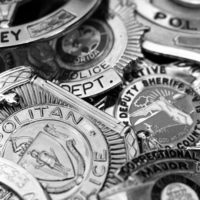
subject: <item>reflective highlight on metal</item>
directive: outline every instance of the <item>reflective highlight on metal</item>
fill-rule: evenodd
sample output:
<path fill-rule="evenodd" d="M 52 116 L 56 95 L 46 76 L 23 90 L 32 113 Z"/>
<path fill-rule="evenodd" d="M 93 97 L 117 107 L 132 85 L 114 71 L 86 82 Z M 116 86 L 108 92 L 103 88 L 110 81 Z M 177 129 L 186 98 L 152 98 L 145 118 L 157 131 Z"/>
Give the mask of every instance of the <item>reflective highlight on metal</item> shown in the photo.
<path fill-rule="evenodd" d="M 1 146 L 2 156 L 17 163 L 31 173 L 37 178 L 53 199 L 57 199 L 70 198 L 74 199 L 79 198 L 86 199 L 88 195 L 110 187 L 119 181 L 113 177 L 113 173 L 128 160 L 138 155 L 138 145 L 133 131 L 128 127 L 126 127 L 117 120 L 107 115 L 75 96 L 56 85 L 55 84 L 37 77 L 31 69 L 27 67 L 19 67 L 1 74 L 0 92 L 4 106 L 0 111 L 1 121 L 0 128 L 2 132 Z"/>
<path fill-rule="evenodd" d="M 92 14 L 101 2 L 100 0 L 83 0 L 85 1 L 77 0 L 71 0 L 67 1 L 64 5 L 55 11 L 40 19 L 22 25 L 14 26 L 10 26 L 9 24 L 12 19 L 15 10 L 18 4 L 24 3 L 27 1 L 4 1 L 0 2 L 1 7 L 0 10 L 0 19 L 1 23 L 0 24 L 1 27 L 0 32 L 0 47 L 7 47 L 25 44 L 39 40 L 49 39 L 63 33 L 63 31 L 69 31 L 75 28 Z"/>
<path fill-rule="evenodd" d="M 4 199 L 25 199 L 29 200 L 33 199 L 50 200 L 50 199 L 47 194 L 42 188 L 38 181 L 30 174 L 24 169 L 18 165 L 12 162 L 2 158 L 0 160 L 0 178 L 1 198 Z M 7 189 L 5 191 L 5 188 L 9 188 L 9 192 Z M 13 192 L 18 196 L 13 195 L 12 191 Z"/>
<path fill-rule="evenodd" d="M 199 1 L 186 1 L 176 0 L 163 0 L 162 2 L 157 0 L 149 1 L 151 0 L 133 0 L 137 7 L 137 20 L 150 28 L 149 32 L 145 36 L 144 41 L 142 46 L 146 50 L 155 53 L 163 54 L 167 56 L 178 57 L 178 58 L 187 59 L 199 62 L 200 61 L 199 56 L 199 39 L 198 35 L 200 28 L 198 20 L 199 16 Z M 195 4 L 195 9 L 190 7 L 194 7 Z"/>

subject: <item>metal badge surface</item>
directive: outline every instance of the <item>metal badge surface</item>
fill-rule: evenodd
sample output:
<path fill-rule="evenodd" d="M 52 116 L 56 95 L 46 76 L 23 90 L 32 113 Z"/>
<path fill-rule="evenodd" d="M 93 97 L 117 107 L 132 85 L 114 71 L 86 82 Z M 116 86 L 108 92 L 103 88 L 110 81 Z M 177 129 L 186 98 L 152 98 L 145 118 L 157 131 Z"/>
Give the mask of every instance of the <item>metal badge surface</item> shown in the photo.
<path fill-rule="evenodd" d="M 14 16 L 16 10 L 19 5 L 27 2 L 31 0 L 1 0 L 0 3 L 0 28 L 8 28 L 10 23 L 12 20 Z"/>
<path fill-rule="evenodd" d="M 188 2 L 187 0 L 174 0 L 174 2 L 178 3 L 178 4 L 187 6 L 188 7 L 195 8 L 199 8 L 200 6 L 200 1 L 198 0 L 192 0 Z"/>
<path fill-rule="evenodd" d="M 155 181 L 151 181 L 139 186 L 135 186 L 130 184 L 121 190 L 121 189 L 117 190 L 111 189 L 108 191 L 103 192 L 98 195 L 98 199 L 103 199 L 110 200 L 121 199 L 132 200 L 136 199 L 149 200 L 168 200 L 185 199 L 196 200 L 200 199 L 200 191 L 199 193 L 200 185 L 199 180 L 195 178 L 199 177 L 199 174 L 195 173 L 195 175 L 191 174 L 190 178 L 185 174 L 175 174 L 165 175 Z"/>
<path fill-rule="evenodd" d="M 158 74 L 165 74 L 174 77 L 180 78 L 186 81 L 192 85 L 199 79 L 200 72 L 198 64 L 193 63 L 189 62 L 183 62 L 179 61 L 161 65 L 157 64 L 146 59 L 139 59 L 134 62 L 133 62 L 127 67 L 125 72 L 124 75 L 124 79 L 126 80 L 127 84 L 132 81 L 138 78 L 151 75 Z"/>
<path fill-rule="evenodd" d="M 200 40 L 198 35 L 200 30 L 199 17 L 199 1 L 187 1 L 181 0 L 165 0 L 161 1 L 157 0 L 149 1 L 151 0 L 134 0 L 135 5 L 136 3 L 138 15 L 137 16 L 138 21 L 151 28 L 151 30 L 145 35 L 143 44 L 143 48 L 149 51 L 162 54 L 196 61 L 200 62 L 199 55 L 199 50 Z"/>
<path fill-rule="evenodd" d="M 9 26 L 9 23 L 15 10 L 17 4 L 23 3 L 26 1 L 0 1 L 1 8 L 0 11 L 0 20 L 2 20 L 0 34 L 0 47 L 6 47 L 18 45 L 33 42 L 39 40 L 48 39 L 56 35 L 60 34 L 64 31 L 69 31 L 73 29 L 89 16 L 91 15 L 101 2 L 100 0 L 87 0 L 83 1 L 79 0 L 71 0 L 66 2 L 65 4 L 55 11 L 38 20 L 21 25 L 13 26 Z"/>
<path fill-rule="evenodd" d="M 131 175 L 130 179 L 132 179 L 137 182 L 142 184 L 143 183 L 150 181 L 155 180 L 165 175 L 176 174 L 184 174 L 189 177 L 193 174 L 197 173 L 196 174 L 198 177 L 200 163 L 192 160 L 180 159 L 172 159 L 159 162 L 161 161 L 156 161 L 153 163 L 146 166 L 145 166 Z"/>
<path fill-rule="evenodd" d="M 34 75 L 28 67 L 22 67 L 1 73 L 0 92 L 2 95 L 2 100 L 3 108 L 0 110 L 1 122 L 0 128 L 2 132 L 1 141 L 2 146 L 0 148 L 1 156 L 13 161 L 17 163 L 35 176 L 49 193 L 53 199 L 61 199 L 65 198 L 78 199 L 86 199 L 87 195 L 92 193 L 96 193 L 100 190 L 108 188 L 117 182 L 112 174 L 129 159 L 138 154 L 138 148 L 136 139 L 132 131 L 126 128 L 116 120 L 71 94 L 53 83 L 44 80 Z M 11 101 L 16 100 L 17 105 L 11 106 L 7 99 Z M 125 143 L 126 139 L 130 143 Z"/>
<path fill-rule="evenodd" d="M 141 146 L 141 152 L 147 152 L 156 149 L 169 147 L 184 148 L 195 145 L 200 139 L 199 112 L 199 95 L 191 86 L 187 81 L 163 74 L 154 74 L 156 75 L 151 75 L 137 79 L 129 84 L 123 91 L 115 108 L 115 117 L 126 124 L 131 124 L 134 128 Z"/>
<path fill-rule="evenodd" d="M 95 96 L 111 90 L 112 89 L 122 84 L 123 71 L 127 64 L 139 57 L 143 57 L 140 46 L 141 38 L 146 28 L 135 21 L 134 12 L 134 7 L 128 4 L 123 4 L 118 1 L 111 0 L 109 12 L 109 17 L 105 20 L 94 18 L 90 19 L 74 31 L 66 34 L 62 37 L 58 37 L 47 42 L 36 42 L 22 47 L 5 49 L 0 52 L 1 71 L 12 68 L 19 65 L 30 65 L 35 67 L 40 72 L 41 76 L 50 80 L 56 79 L 63 88 L 81 98 Z"/>
<path fill-rule="evenodd" d="M 1 182 L 0 187 L 1 189 L 0 194 L 0 198 L 3 200 L 8 200 L 6 199 L 13 200 L 25 199 L 29 200 L 34 199 L 49 200 L 49 198 L 42 188 L 38 181 L 30 174 L 24 169 L 18 165 L 12 162 L 2 158 L 0 160 L 0 178 Z"/>
<path fill-rule="evenodd" d="M 135 197 L 144 197 L 140 199 L 162 199 L 162 198 L 158 198 L 160 194 L 165 200 L 166 192 L 167 190 L 168 192 L 173 184 L 176 192 L 181 186 L 187 188 L 189 185 L 194 191 L 199 184 L 198 178 L 200 170 L 199 154 L 199 150 L 187 150 L 172 149 L 164 150 L 155 151 L 143 154 L 129 162 L 118 171 L 117 176 L 121 179 L 122 183 L 108 190 L 100 192 L 97 199 L 107 199 L 111 200 L 115 197 L 126 199 L 128 192 L 138 188 L 143 188 L 142 194 L 137 193 Z M 152 187 L 146 187 L 149 183 Z M 194 181 L 196 185 L 191 183 Z M 130 196 L 130 199 L 134 198 Z M 186 183 L 185 184 L 179 184 L 181 183 Z"/>
<path fill-rule="evenodd" d="M 200 81 L 199 76 L 200 78 L 200 73 L 198 64 L 193 63 L 189 62 L 182 62 L 180 61 L 174 62 L 167 64 L 157 64 L 149 60 L 142 58 L 143 59 L 138 59 L 130 64 L 125 68 L 123 77 L 124 83 L 124 85 L 120 87 L 113 89 L 112 91 L 105 94 L 101 96 L 98 96 L 98 98 L 93 98 L 90 100 L 91 104 L 92 104 L 99 109 L 113 116 L 114 116 L 114 110 L 117 105 L 117 99 L 121 97 L 119 97 L 120 93 L 123 93 L 123 89 L 127 87 L 133 81 L 139 78 L 146 77 L 150 75 L 158 75 L 160 74 L 182 79 L 183 80 L 189 83 L 194 90 L 199 94 L 200 94 Z"/>
<path fill-rule="evenodd" d="M 136 172 L 148 165 L 152 164 L 156 162 L 162 162 L 171 160 L 175 159 L 176 160 L 185 160 L 190 161 L 188 160 L 194 161 L 198 163 L 200 160 L 200 154 L 199 150 L 191 149 L 191 150 L 171 149 L 167 149 L 163 150 L 153 151 L 146 153 L 144 153 L 137 157 L 129 161 L 116 172 L 116 176 L 122 181 L 126 181 L 130 177 Z"/>
<path fill-rule="evenodd" d="M 13 200 L 21 200 L 18 194 L 15 193 L 12 189 L 8 187 L 3 184 L 0 184 L 0 198 L 4 200 L 8 200 L 6 199 Z"/>
<path fill-rule="evenodd" d="M 147 28 L 135 21 L 133 6 L 128 4 L 122 4 L 120 1 L 110 0 L 109 15 L 106 21 L 103 21 L 99 19 L 91 19 L 83 25 L 73 32 L 66 35 L 51 42 L 51 45 L 56 53 L 55 59 L 58 66 L 62 68 L 61 75 L 62 75 L 59 79 L 61 86 L 75 95 L 83 98 L 84 97 L 94 96 L 101 93 L 109 90 L 121 84 L 122 84 L 121 76 L 126 65 L 138 57 L 143 57 L 140 46 L 141 38 L 146 29 Z"/>

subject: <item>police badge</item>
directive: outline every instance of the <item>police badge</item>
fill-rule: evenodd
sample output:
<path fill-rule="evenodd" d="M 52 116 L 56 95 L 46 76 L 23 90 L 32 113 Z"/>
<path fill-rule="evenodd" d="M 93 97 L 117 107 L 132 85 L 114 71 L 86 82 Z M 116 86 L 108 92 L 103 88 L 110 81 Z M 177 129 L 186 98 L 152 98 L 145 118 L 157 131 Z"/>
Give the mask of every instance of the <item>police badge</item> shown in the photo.
<path fill-rule="evenodd" d="M 127 66 L 127 64 L 139 57 L 143 57 L 140 46 L 141 38 L 147 28 L 135 21 L 134 8 L 132 4 L 123 4 L 118 0 L 111 0 L 110 2 L 108 18 L 104 21 L 97 18 L 92 18 L 73 32 L 65 35 L 50 42 L 52 47 L 56 53 L 56 61 L 58 66 L 62 68 L 64 72 L 61 71 L 61 77 L 59 78 L 60 86 L 74 94 L 83 98 L 94 96 L 107 91 L 121 84 L 122 84 L 123 69 Z"/>
<path fill-rule="evenodd" d="M 48 200 L 50 199 L 47 194 L 48 193 L 45 193 L 38 181 L 30 174 L 24 169 L 18 165 L 12 162 L 2 158 L 0 160 L 0 178 L 1 182 L 0 187 L 0 198 L 3 200 L 14 200 L 27 199 L 27 200 L 31 199 L 35 199 Z"/>
<path fill-rule="evenodd" d="M 141 150 L 141 152 L 146 152 L 157 149 L 164 148 L 186 148 L 190 146 L 194 146 L 200 141 L 199 116 L 199 101 L 200 97 L 199 86 L 199 71 L 198 66 L 178 62 L 167 65 L 158 65 L 149 61 L 139 60 L 133 65 L 130 66 L 131 70 L 128 74 L 131 82 L 126 81 L 126 83 L 121 93 L 116 96 L 112 97 L 113 94 L 99 101 L 100 102 L 104 100 L 103 105 L 97 103 L 97 106 L 104 110 L 127 125 L 132 125 L 136 133 Z"/>
<path fill-rule="evenodd" d="M 142 45 L 145 50 L 158 54 L 162 54 L 166 55 L 180 58 L 187 59 L 199 62 L 199 48 L 200 44 L 199 33 L 200 29 L 199 18 L 200 4 L 199 0 L 194 0 L 189 1 L 183 0 L 162 0 L 164 1 L 156 0 L 133 0 L 137 7 L 137 14 L 136 16 L 137 20 L 145 25 L 150 27 L 150 31 L 145 35 L 144 40 Z"/>
<path fill-rule="evenodd" d="M 101 0 L 87 0 L 83 1 L 79 0 L 71 0 L 66 2 L 60 7 L 54 11 L 41 18 L 27 23 L 24 23 L 21 25 L 12 24 L 16 10 L 23 4 L 29 2 L 29 0 L 0 0 L 0 28 L 1 26 L 0 35 L 0 47 L 5 47 L 18 45 L 33 42 L 38 40 L 47 39 L 56 35 L 63 33 L 63 31 L 68 31 L 74 28 L 82 22 L 89 16 L 90 16 L 99 5 Z"/>
<path fill-rule="evenodd" d="M 1 135 L 0 148 L 1 156 L 17 163 L 35 176 L 42 184 L 53 199 L 61 199 L 65 198 L 78 199 L 85 199 L 91 193 L 96 193 L 100 190 L 108 188 L 118 181 L 113 177 L 113 173 L 125 162 L 138 154 L 138 147 L 136 138 L 130 127 L 126 127 L 116 120 L 97 109 L 51 82 L 43 80 L 35 75 L 29 67 L 19 67 L 1 74 L 0 83 L 1 102 L 0 117 L 1 121 L 0 128 Z"/>
<path fill-rule="evenodd" d="M 111 200 L 125 198 L 130 200 L 135 198 L 135 197 L 146 200 L 152 200 L 156 199 L 160 200 L 169 197 L 175 197 L 171 199 L 183 199 L 187 197 L 190 199 L 199 199 L 200 194 L 197 189 L 200 184 L 198 180 L 200 169 L 199 171 L 200 161 L 200 152 L 196 150 L 188 150 L 170 149 L 166 150 L 153 151 L 148 153 L 142 154 L 138 157 L 126 163 L 117 173 L 118 178 L 122 181 L 121 183 L 108 190 L 98 193 L 98 199 L 107 199 Z M 95 195 L 90 197 L 95 200 Z"/>

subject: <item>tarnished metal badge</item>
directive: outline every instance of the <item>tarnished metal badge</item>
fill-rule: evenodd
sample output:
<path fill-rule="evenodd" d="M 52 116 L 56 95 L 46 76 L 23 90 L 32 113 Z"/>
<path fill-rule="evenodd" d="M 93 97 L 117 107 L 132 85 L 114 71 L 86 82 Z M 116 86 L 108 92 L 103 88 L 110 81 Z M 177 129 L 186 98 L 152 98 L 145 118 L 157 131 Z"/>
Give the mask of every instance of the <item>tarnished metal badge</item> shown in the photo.
<path fill-rule="evenodd" d="M 171 147 L 184 148 L 195 145 L 200 139 L 200 114 L 199 116 L 200 97 L 198 93 L 193 89 L 189 83 L 181 79 L 176 78 L 172 76 L 161 74 L 156 74 L 140 78 L 137 79 L 129 84 L 123 91 L 115 108 L 115 117 L 126 124 L 131 124 L 134 128 L 138 137 L 142 152 L 147 152 L 155 149 Z"/>
<path fill-rule="evenodd" d="M 109 15 L 106 21 L 102 21 L 101 19 L 96 19 L 92 18 L 83 25 L 73 32 L 65 35 L 64 37 L 55 39 L 51 44 L 56 54 L 56 62 L 64 71 L 59 79 L 63 88 L 77 96 L 84 97 L 94 96 L 101 93 L 109 90 L 114 87 L 122 83 L 121 76 L 122 76 L 124 67 L 133 60 L 134 60 L 138 57 L 143 57 L 140 46 L 140 40 L 146 28 L 135 21 L 134 13 L 133 9 L 134 7 L 128 4 L 122 4 L 117 0 L 110 0 Z"/>
<path fill-rule="evenodd" d="M 150 30 L 145 36 L 143 44 L 143 48 L 149 51 L 177 57 L 196 61 L 200 61 L 199 55 L 200 39 L 199 35 L 200 29 L 199 16 L 200 6 L 200 2 L 197 0 L 192 1 L 178 0 L 165 0 L 161 1 L 157 0 L 149 1 L 151 0 L 134 0 L 135 5 L 136 3 L 138 15 L 137 16 L 138 21 L 150 27 Z"/>
<path fill-rule="evenodd" d="M 47 194 L 42 188 L 38 181 L 30 174 L 24 169 L 18 165 L 12 162 L 2 158 L 0 160 L 0 197 L 2 200 L 6 199 L 5 200 L 9 199 L 9 200 L 34 199 L 48 200 L 50 199 L 47 195 Z"/>
<path fill-rule="evenodd" d="M 42 184 L 53 199 L 62 199 L 66 198 L 77 199 L 85 199 L 91 193 L 95 193 L 103 189 L 108 188 L 118 181 L 113 177 L 113 173 L 129 159 L 135 156 L 139 153 L 136 138 L 134 134 L 129 127 L 125 127 L 118 121 L 102 112 L 75 96 L 56 85 L 50 82 L 44 80 L 34 75 L 28 67 L 22 67 L 1 73 L 1 86 L 0 90 L 2 107 L 0 110 L 0 115 L 1 123 L 0 127 L 1 133 L 0 148 L 1 156 L 15 162 L 33 174 Z"/>
<path fill-rule="evenodd" d="M 28 43 L 39 40 L 44 39 L 48 39 L 65 31 L 70 31 L 78 25 L 83 22 L 83 20 L 93 13 L 100 3 L 100 0 L 87 0 L 83 1 L 79 0 L 73 0 L 68 1 L 61 7 L 55 11 L 38 20 L 33 21 L 25 24 L 19 25 L 12 25 L 13 17 L 17 8 L 22 4 L 26 3 L 30 0 L 0 0 L 0 28 L 1 26 L 0 35 L 0 47 L 5 47 L 18 45 Z"/>

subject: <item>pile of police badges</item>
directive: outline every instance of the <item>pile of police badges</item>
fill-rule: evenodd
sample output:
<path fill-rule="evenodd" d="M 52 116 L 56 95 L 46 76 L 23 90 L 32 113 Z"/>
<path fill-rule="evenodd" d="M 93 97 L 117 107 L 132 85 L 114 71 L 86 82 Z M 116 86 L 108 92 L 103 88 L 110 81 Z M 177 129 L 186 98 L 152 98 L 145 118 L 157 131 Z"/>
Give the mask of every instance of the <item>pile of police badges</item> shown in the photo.
<path fill-rule="evenodd" d="M 198 21 L 200 8 L 200 0 L 151 0 L 45 0 L 41 1 L 25 0 L 0 0 L 0 158 L 0 199 L 5 200 L 88 200 L 179 200 L 183 199 L 192 200 L 200 200 L 200 65 L 199 50 L 200 42 Z"/>

